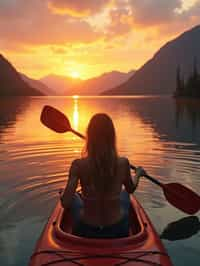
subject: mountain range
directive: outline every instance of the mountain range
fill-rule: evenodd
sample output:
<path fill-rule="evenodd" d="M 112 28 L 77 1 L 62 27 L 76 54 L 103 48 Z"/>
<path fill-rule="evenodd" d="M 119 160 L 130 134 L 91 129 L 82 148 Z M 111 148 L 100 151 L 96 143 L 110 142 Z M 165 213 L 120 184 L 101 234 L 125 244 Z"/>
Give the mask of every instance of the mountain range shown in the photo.
<path fill-rule="evenodd" d="M 40 81 L 35 79 L 33 79 L 24 74 L 20 73 L 21 78 L 28 84 L 29 84 L 29 86 L 36 88 L 43 94 L 46 95 L 55 95 L 55 92 L 50 88 Z"/>
<path fill-rule="evenodd" d="M 55 75 L 49 75 L 39 80 L 41 81 L 41 82 L 51 88 L 53 88 L 56 95 L 97 95 L 101 94 L 104 90 L 108 89 L 112 86 L 117 86 L 129 79 L 135 72 L 134 70 L 127 73 L 125 73 L 117 71 L 108 72 L 96 77 L 85 80 L 77 79 L 73 79 L 73 78 Z"/>
<path fill-rule="evenodd" d="M 10 64 L 6 58 L 0 55 L 0 95 L 14 96 L 17 95 L 86 95 L 100 95 L 98 94 L 113 95 L 162 94 L 173 94 L 176 87 L 176 71 L 178 67 L 181 69 L 181 75 L 186 80 L 193 70 L 194 61 L 197 62 L 197 68 L 200 69 L 200 54 L 199 50 L 200 44 L 200 24 L 182 34 L 166 44 L 157 51 L 153 57 L 142 66 L 139 70 L 126 73 L 115 71 L 105 73 L 100 76 L 88 79 L 88 80 L 75 79 L 68 77 L 60 76 L 52 74 L 45 77 L 39 80 L 32 79 L 22 74 L 18 73 L 16 69 Z"/>
<path fill-rule="evenodd" d="M 0 54 L 0 96 L 29 96 L 43 95 L 43 93 L 35 88 L 31 86 L 22 79 L 20 75 L 7 59 Z"/>
<path fill-rule="evenodd" d="M 49 75 L 39 80 L 33 79 L 22 73 L 19 73 L 9 61 L 2 55 L 0 55 L 0 95 L 7 96 L 26 96 L 49 95 L 76 95 L 74 94 L 83 95 L 97 95 L 107 89 L 112 85 L 118 85 L 122 83 L 128 79 L 135 71 L 131 71 L 127 73 L 116 71 L 109 72 L 104 74 L 97 77 L 86 80 L 76 79 L 68 77 L 56 75 Z"/>
<path fill-rule="evenodd" d="M 181 72 L 185 79 L 190 75 L 193 70 L 194 59 L 199 63 L 198 65 L 200 69 L 200 27 L 199 25 L 182 34 L 178 37 L 171 41 L 167 43 L 147 62 L 127 81 L 117 87 L 113 86 L 110 90 L 105 90 L 102 94 L 111 95 L 121 95 L 144 94 L 173 94 L 175 90 L 176 84 L 176 71 L 178 66 L 180 66 Z"/>
<path fill-rule="evenodd" d="M 126 73 L 118 71 L 114 71 L 105 73 L 97 77 L 92 78 L 87 80 L 85 80 L 76 87 L 73 90 L 73 94 L 84 95 L 98 95 L 100 94 L 107 89 L 108 89 L 112 86 L 118 86 L 126 81 L 132 76 L 134 75 L 135 71 L 136 70 L 133 70 Z"/>
<path fill-rule="evenodd" d="M 39 80 L 41 82 L 53 90 L 54 94 L 52 95 L 72 95 L 71 92 L 72 88 L 73 88 L 79 85 L 82 81 L 81 79 L 76 79 L 64 76 L 52 74 L 49 75 L 44 77 Z"/>

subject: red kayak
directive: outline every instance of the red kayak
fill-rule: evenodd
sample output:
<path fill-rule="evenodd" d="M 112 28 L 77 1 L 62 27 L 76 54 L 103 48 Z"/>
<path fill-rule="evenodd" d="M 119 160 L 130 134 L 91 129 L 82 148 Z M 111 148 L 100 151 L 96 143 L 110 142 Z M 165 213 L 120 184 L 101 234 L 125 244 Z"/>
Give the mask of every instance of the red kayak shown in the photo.
<path fill-rule="evenodd" d="M 130 225 L 130 235 L 124 238 L 108 239 L 92 239 L 75 236 L 71 232 L 72 230 L 70 212 L 64 211 L 59 202 L 53 212 L 38 242 L 35 250 L 30 260 L 29 266 L 45 266 L 50 265 L 69 266 L 71 265 L 100 266 L 104 265 L 115 266 L 125 265 L 130 266 L 146 266 L 150 265 L 157 266 L 172 266 L 172 263 L 158 235 L 154 229 L 152 224 L 143 209 L 134 196 L 131 196 Z"/>

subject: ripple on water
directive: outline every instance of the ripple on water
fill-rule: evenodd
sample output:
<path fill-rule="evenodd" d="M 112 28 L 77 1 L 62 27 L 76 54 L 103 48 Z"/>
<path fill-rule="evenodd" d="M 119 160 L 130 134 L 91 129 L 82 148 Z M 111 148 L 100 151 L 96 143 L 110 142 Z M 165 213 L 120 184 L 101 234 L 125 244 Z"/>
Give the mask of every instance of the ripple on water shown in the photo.
<path fill-rule="evenodd" d="M 17 255 L 17 251 L 26 249 L 24 243 L 31 243 L 32 247 L 54 205 L 59 197 L 58 193 L 59 189 L 65 186 L 69 167 L 73 159 L 80 156 L 83 145 L 83 141 L 73 137 L 69 134 L 66 138 L 62 135 L 49 133 L 48 129 L 41 127 L 38 117 L 42 106 L 47 103 L 57 104 L 60 109 L 70 113 L 73 121 L 73 103 L 65 99 L 36 100 L 28 112 L 18 118 L 13 122 L 7 123 L 7 128 L 2 128 L 3 136 L 1 137 L 0 156 L 1 183 L 0 190 L 0 230 L 4 233 L 9 234 L 12 243 L 6 242 L 7 236 L 3 240 L 1 235 L 0 243 L 4 248 L 4 254 L 9 253 L 3 257 L 8 264 L 10 248 L 13 248 L 13 252 L 18 259 L 22 256 Z M 112 101 L 105 105 L 104 101 L 86 101 L 80 102 L 80 120 L 85 124 L 93 112 L 111 112 L 116 122 L 119 141 L 119 153 L 127 157 L 132 164 L 143 166 L 149 174 L 164 182 L 181 182 L 199 193 L 200 183 L 200 143 L 184 142 L 177 137 L 173 138 L 171 132 L 175 126 L 172 120 L 162 123 L 162 119 L 156 120 L 160 110 L 150 113 L 156 105 L 152 102 L 147 111 L 139 103 L 140 99 L 130 100 L 119 100 L 119 111 L 116 106 L 112 109 Z M 162 190 L 142 177 L 136 194 L 159 232 L 169 223 L 179 218 L 180 212 L 168 204 L 164 197 Z M 30 126 L 30 118 L 34 119 L 33 123 L 41 135 L 34 131 L 27 130 Z M 37 110 L 37 117 L 32 116 L 33 110 Z M 28 245 L 27 256 L 31 253 L 31 249 Z M 179 253 L 178 265 L 182 265 Z M 12 265 L 18 266 L 23 264 L 13 264 L 18 260 L 15 260 Z M 170 248 L 170 244 L 165 242 L 166 246 Z M 176 243 L 174 247 L 178 247 L 180 243 Z M 199 256 L 194 253 L 195 259 Z M 170 141 L 175 139 L 178 141 Z M 27 238 L 25 242 L 23 238 Z"/>
<path fill-rule="evenodd" d="M 80 145 L 68 146 L 63 143 L 57 142 L 47 143 L 34 143 L 9 145 L 7 152 L 7 160 L 2 160 L 1 167 L 1 189 L 1 199 L 0 210 L 2 219 L 6 219 L 14 222 L 14 221 L 30 217 L 46 215 L 46 210 L 54 205 L 55 201 L 58 197 L 58 191 L 65 186 L 67 178 L 67 173 L 71 162 L 74 158 L 74 150 L 81 150 Z"/>

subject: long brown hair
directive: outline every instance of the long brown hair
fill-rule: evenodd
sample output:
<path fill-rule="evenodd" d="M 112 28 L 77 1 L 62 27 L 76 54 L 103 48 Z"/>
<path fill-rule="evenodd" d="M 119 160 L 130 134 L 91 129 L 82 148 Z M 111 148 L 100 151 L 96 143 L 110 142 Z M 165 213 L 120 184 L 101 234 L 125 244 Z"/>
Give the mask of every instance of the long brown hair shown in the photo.
<path fill-rule="evenodd" d="M 111 187 L 114 182 L 115 174 L 116 174 L 117 160 L 116 137 L 115 129 L 112 121 L 110 117 L 106 114 L 102 113 L 98 113 L 93 116 L 90 121 L 87 129 L 86 150 L 86 154 L 90 162 L 92 177 L 91 177 L 94 185 L 97 192 L 105 192 L 109 191 Z"/>

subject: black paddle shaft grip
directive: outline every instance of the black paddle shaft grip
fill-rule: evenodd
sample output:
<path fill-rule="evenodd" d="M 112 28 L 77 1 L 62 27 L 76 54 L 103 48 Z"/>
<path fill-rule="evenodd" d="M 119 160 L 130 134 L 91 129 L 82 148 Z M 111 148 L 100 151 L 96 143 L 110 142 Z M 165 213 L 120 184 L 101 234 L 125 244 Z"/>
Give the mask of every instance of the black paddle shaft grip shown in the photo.
<path fill-rule="evenodd" d="M 156 184 L 160 186 L 161 187 L 162 187 L 162 183 L 160 182 L 156 179 L 146 174 L 145 176 L 144 174 L 144 177 Z M 130 168 L 134 170 L 136 170 L 136 167 L 132 165 L 130 165 Z"/>

